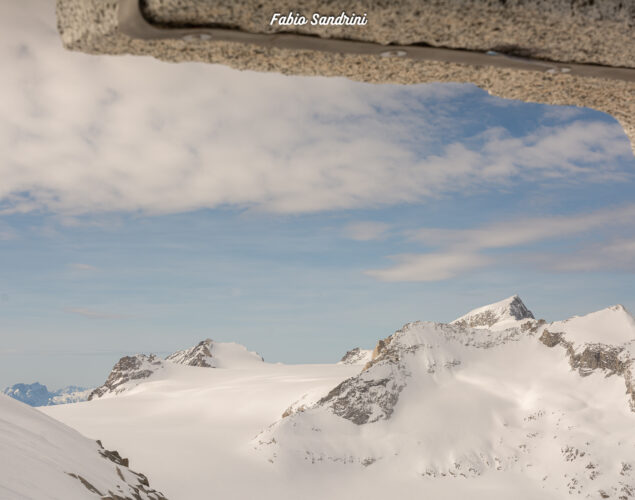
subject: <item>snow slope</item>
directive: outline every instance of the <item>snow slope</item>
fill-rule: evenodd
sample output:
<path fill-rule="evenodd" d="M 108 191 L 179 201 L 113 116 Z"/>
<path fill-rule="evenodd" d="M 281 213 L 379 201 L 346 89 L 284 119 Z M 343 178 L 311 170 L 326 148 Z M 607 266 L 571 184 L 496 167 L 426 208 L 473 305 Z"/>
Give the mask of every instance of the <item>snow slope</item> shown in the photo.
<path fill-rule="evenodd" d="M 474 311 L 451 324 L 412 322 L 378 343 L 368 364 L 286 365 L 258 362 L 248 366 L 215 370 L 166 362 L 148 378 L 116 396 L 80 404 L 42 408 L 44 412 L 133 457 L 136 465 L 148 473 L 153 484 L 173 499 L 204 500 L 213 495 L 226 499 L 362 498 L 366 500 L 392 498 L 493 499 L 635 498 L 635 412 L 625 384 L 634 364 L 623 347 L 604 344 L 576 351 L 566 339 L 575 332 L 555 331 L 562 325 L 535 320 L 517 296 Z M 576 331 L 593 330 L 593 338 L 608 338 L 615 323 L 596 322 L 594 314 L 589 323 L 570 320 Z M 483 320 L 492 325 L 468 325 Z"/>
<path fill-rule="evenodd" d="M 281 469 L 293 470 L 298 462 L 310 463 L 324 471 L 334 466 L 369 469 L 368 481 L 376 477 L 404 480 L 417 475 L 421 480 L 420 486 L 446 498 L 462 498 L 456 483 L 468 479 L 491 489 L 486 498 L 602 498 L 605 494 L 617 499 L 635 494 L 635 477 L 631 472 L 635 464 L 635 414 L 629 409 L 622 379 L 597 372 L 585 378 L 572 371 L 562 351 L 550 349 L 537 340 L 535 331 L 518 329 L 495 332 L 443 324 L 419 322 L 408 325 L 380 343 L 378 353 L 367 370 L 335 387 L 313 406 L 280 419 L 255 440 L 258 450 Z M 524 477 L 523 492 L 512 478 Z"/>
<path fill-rule="evenodd" d="M 99 443 L 81 436 L 78 432 L 30 407 L 6 396 L 0 394 L 0 498 L 8 500 L 89 499 L 93 500 L 104 495 L 116 495 L 122 499 L 158 500 L 165 497 L 148 487 L 145 477 L 130 470 L 118 454 L 106 451 Z"/>
<path fill-rule="evenodd" d="M 565 332 L 567 339 L 578 345 L 594 343 L 600 343 L 614 345 L 632 345 L 635 340 L 635 318 L 621 305 L 616 305 L 582 316 L 575 316 L 567 320 L 554 322 L 547 327 L 551 330 Z"/>
<path fill-rule="evenodd" d="M 133 459 L 135 466 L 147 474 L 151 484 L 172 500 L 207 500 L 212 497 L 226 500 L 253 498 L 313 498 L 308 491 L 305 497 L 285 471 L 278 470 L 255 454 L 251 442 L 258 433 L 280 417 L 291 403 L 303 399 L 313 402 L 335 385 L 358 372 L 361 367 L 352 365 L 288 365 L 260 363 L 251 368 L 212 369 L 165 363 L 164 368 L 148 380 L 114 397 L 102 398 L 79 404 L 44 407 L 40 410 L 117 450 Z M 296 485 L 303 489 L 308 486 L 303 482 Z"/>

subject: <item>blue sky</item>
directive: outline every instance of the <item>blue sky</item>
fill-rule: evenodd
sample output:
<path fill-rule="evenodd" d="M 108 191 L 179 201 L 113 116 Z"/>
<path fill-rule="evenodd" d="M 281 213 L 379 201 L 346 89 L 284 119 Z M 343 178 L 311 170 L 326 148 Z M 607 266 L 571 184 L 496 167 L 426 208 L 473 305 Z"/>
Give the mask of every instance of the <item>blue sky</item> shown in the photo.
<path fill-rule="evenodd" d="M 560 319 L 620 303 L 635 311 L 635 159 L 626 137 L 614 119 L 596 111 L 500 100 L 469 84 L 396 86 L 362 84 L 339 79 L 307 78 L 241 72 L 209 65 L 163 63 L 145 58 L 91 56 L 64 51 L 57 40 L 51 3 L 30 1 L 2 5 L 2 65 L 12 71 L 1 83 L 0 141 L 0 385 L 39 380 L 53 387 L 69 384 L 99 385 L 119 356 L 136 352 L 167 353 L 207 337 L 242 343 L 274 362 L 332 362 L 353 346 L 370 347 L 404 323 L 418 319 L 449 321 L 470 309 L 518 293 L 539 318 Z"/>

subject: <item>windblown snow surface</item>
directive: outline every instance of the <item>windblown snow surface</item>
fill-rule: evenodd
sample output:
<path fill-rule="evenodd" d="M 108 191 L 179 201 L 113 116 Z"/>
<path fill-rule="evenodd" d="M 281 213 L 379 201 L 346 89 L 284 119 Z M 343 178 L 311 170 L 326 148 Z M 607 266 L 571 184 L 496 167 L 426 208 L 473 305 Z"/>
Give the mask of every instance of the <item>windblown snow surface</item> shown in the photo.
<path fill-rule="evenodd" d="M 89 499 L 108 498 L 147 500 L 162 500 L 163 496 L 149 487 L 145 477 L 130 470 L 118 454 L 106 450 L 96 441 L 87 439 L 76 431 L 30 407 L 7 396 L 0 394 L 0 498 L 7 500 Z"/>
<path fill-rule="evenodd" d="M 635 338 L 631 314 L 620 306 L 563 322 L 536 321 L 517 296 L 477 311 L 488 325 L 470 326 L 464 316 L 451 324 L 412 322 L 377 344 L 367 365 L 292 365 L 256 363 L 247 366 L 212 369 L 168 363 L 139 384 L 115 396 L 78 404 L 42 408 L 45 412 L 130 457 L 171 500 L 224 499 L 384 498 L 493 499 L 635 498 L 635 410 L 632 387 L 632 342 Z"/>

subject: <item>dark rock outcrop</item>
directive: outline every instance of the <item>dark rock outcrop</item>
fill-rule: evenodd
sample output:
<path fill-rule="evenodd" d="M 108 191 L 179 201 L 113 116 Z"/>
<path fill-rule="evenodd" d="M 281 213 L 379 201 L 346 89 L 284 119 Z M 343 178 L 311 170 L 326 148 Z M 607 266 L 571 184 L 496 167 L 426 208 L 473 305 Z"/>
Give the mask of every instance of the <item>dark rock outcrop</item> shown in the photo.
<path fill-rule="evenodd" d="M 205 367 L 213 368 L 214 364 L 212 361 L 211 347 L 214 342 L 209 338 L 200 342 L 194 347 L 176 352 L 166 357 L 165 360 L 190 366 Z"/>
<path fill-rule="evenodd" d="M 364 350 L 358 347 L 356 347 L 346 352 L 346 353 L 338 363 L 345 364 L 359 364 L 364 362 L 364 360 L 368 359 L 370 353 L 368 350 Z"/>
<path fill-rule="evenodd" d="M 625 348 L 599 343 L 586 344 L 576 349 L 573 342 L 566 340 L 564 332 L 552 332 L 545 328 L 539 339 L 546 346 L 552 348 L 558 345 L 565 349 L 569 359 L 569 364 L 582 376 L 587 376 L 598 370 L 602 370 L 607 376 L 616 375 L 624 377 L 626 388 L 626 393 L 629 397 L 630 408 L 635 412 L 635 384 L 633 380 L 633 361 L 627 354 Z"/>
<path fill-rule="evenodd" d="M 101 500 L 168 500 L 161 492 L 150 488 L 148 479 L 145 475 L 129 469 L 129 459 L 121 457 L 117 451 L 104 449 L 101 441 L 97 440 L 99 454 L 107 460 L 115 464 L 117 474 L 121 480 L 125 482 L 129 488 L 129 492 L 118 491 L 116 492 L 109 490 L 106 492 L 101 491 L 95 486 L 80 474 L 69 472 L 67 474 L 76 479 L 90 492 L 100 496 Z"/>
<path fill-rule="evenodd" d="M 123 385 L 129 382 L 150 377 L 154 373 L 162 367 L 163 361 L 154 355 L 138 354 L 134 356 L 127 356 L 123 357 L 116 363 L 104 384 L 93 391 L 88 398 L 89 401 L 102 396 L 108 393 L 118 393 L 124 390 Z"/>

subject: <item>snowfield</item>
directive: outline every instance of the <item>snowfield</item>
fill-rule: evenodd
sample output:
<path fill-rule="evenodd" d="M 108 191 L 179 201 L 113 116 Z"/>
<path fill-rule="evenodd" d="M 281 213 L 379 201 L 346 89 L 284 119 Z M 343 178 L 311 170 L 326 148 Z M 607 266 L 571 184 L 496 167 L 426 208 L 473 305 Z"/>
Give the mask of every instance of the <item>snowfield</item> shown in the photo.
<path fill-rule="evenodd" d="M 136 469 L 145 472 L 153 486 L 173 500 L 222 499 L 384 498 L 496 499 L 635 498 L 635 399 L 632 388 L 634 324 L 632 316 L 621 305 L 563 322 L 549 323 L 536 319 L 517 296 L 476 310 L 449 324 L 412 322 L 377 344 L 368 362 L 368 352 L 360 350 L 350 356 L 356 362 L 327 365 L 286 365 L 261 362 L 244 348 L 216 349 L 215 363 L 199 364 L 201 343 L 172 360 L 197 359 L 194 365 L 162 360 L 142 378 L 131 378 L 124 391 L 82 403 L 41 408 L 43 412 L 132 459 Z"/>
<path fill-rule="evenodd" d="M 0 395 L 0 497 L 4 500 L 84 499 L 91 500 L 107 495 L 111 498 L 146 500 L 162 500 L 163 496 L 149 487 L 144 477 L 130 470 L 119 456 L 107 451 L 95 441 L 86 438 L 74 430 L 32 408 L 5 395 Z"/>

